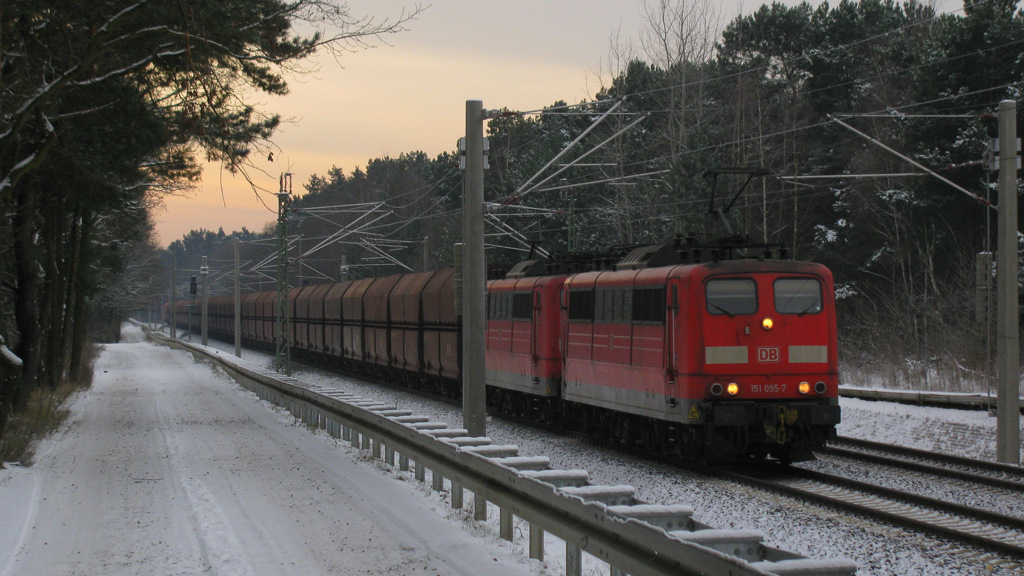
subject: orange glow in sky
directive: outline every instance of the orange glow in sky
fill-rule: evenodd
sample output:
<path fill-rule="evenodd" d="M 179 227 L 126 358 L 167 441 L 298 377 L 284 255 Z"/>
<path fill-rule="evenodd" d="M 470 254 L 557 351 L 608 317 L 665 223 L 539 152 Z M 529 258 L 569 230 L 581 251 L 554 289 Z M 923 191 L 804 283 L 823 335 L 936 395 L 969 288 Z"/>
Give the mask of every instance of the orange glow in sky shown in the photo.
<path fill-rule="evenodd" d="M 276 192 L 280 173 L 293 172 L 294 192 L 299 193 L 312 174 L 325 175 L 333 165 L 347 173 L 371 159 L 420 150 L 433 157 L 445 151 L 454 151 L 465 126 L 465 100 L 481 99 L 485 107 L 536 110 L 561 99 L 572 103 L 588 99 L 600 88 L 595 71 L 607 49 L 608 35 L 624 17 L 639 18 L 633 3 L 623 2 L 617 10 L 625 14 L 605 14 L 591 46 L 593 53 L 586 62 L 578 55 L 585 51 L 578 45 L 570 52 L 558 53 L 560 43 L 579 41 L 571 37 L 552 38 L 548 56 L 536 47 L 551 32 L 524 24 L 521 32 L 505 21 L 498 31 L 476 27 L 460 31 L 452 24 L 455 16 L 470 22 L 475 14 L 486 23 L 493 8 L 451 1 L 436 3 L 409 25 L 409 30 L 386 39 L 392 44 L 345 55 L 339 63 L 331 55 L 321 55 L 315 75 L 289 77 L 290 94 L 284 97 L 258 96 L 263 109 L 280 114 L 285 122 L 272 140 L 278 148 L 271 163 L 262 154 L 251 158 L 256 168 L 248 173 L 264 189 Z M 244 226 L 256 232 L 277 216 L 262 204 L 243 177 L 223 171 L 216 165 L 207 165 L 198 192 L 188 197 L 169 197 L 164 200 L 165 209 L 155 214 L 160 245 L 165 246 L 194 228 L 235 230 Z M 552 11 L 550 2 L 516 2 L 508 10 L 525 18 Z M 383 16 L 400 12 L 400 2 L 377 2 L 363 6 L 350 5 L 353 10 Z M 276 211 L 276 199 L 265 192 L 262 201 Z"/>
<path fill-rule="evenodd" d="M 485 108 L 536 110 L 563 99 L 571 104 L 591 99 L 607 79 L 612 36 L 637 44 L 643 21 L 640 0 L 518 0 L 511 2 L 436 0 L 402 33 L 388 37 L 375 48 L 344 55 L 340 62 L 328 55 L 320 56 L 316 74 L 288 77 L 291 93 L 284 97 L 257 96 L 263 110 L 281 115 L 286 121 L 272 139 L 277 148 L 272 163 L 260 153 L 252 158 L 256 169 L 249 172 L 257 185 L 270 192 L 277 191 L 279 174 L 291 171 L 296 195 L 313 174 L 324 176 L 333 165 L 347 173 L 371 159 L 422 150 L 430 157 L 454 149 L 465 128 L 465 101 L 481 99 Z M 276 199 L 266 192 L 261 195 L 267 209 L 242 176 L 234 175 L 208 165 L 196 193 L 188 197 L 167 197 L 155 216 L 159 245 L 164 246 L 196 228 L 236 230 L 244 226 L 257 232 L 276 217 Z M 347 2 L 353 15 L 371 15 L 379 20 L 397 15 L 412 4 L 409 0 L 354 0 Z M 762 2 L 722 1 L 722 25 L 741 11 L 751 14 Z M 784 4 L 797 5 L 800 0 L 784 0 Z"/>

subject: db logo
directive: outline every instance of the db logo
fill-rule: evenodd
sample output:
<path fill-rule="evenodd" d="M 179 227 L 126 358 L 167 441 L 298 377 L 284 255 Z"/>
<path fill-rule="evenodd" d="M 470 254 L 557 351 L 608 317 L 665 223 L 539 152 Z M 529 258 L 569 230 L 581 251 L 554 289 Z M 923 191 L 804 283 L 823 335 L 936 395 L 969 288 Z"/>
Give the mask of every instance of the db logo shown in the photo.
<path fill-rule="evenodd" d="M 757 347 L 757 362 L 780 362 L 780 352 L 778 347 Z"/>

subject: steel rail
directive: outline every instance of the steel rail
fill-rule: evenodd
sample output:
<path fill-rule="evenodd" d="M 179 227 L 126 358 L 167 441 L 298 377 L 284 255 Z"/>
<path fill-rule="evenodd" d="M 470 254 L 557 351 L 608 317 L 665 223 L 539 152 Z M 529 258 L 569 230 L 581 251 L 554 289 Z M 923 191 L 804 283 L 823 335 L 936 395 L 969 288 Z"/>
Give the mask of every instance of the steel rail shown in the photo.
<path fill-rule="evenodd" d="M 1017 477 L 1024 483 L 1024 467 L 999 462 L 976 459 L 934 452 L 912 448 L 848 437 L 839 437 L 836 442 L 859 448 L 893 453 L 922 459 L 926 459 L 941 462 L 945 464 L 967 467 L 1006 474 Z"/>
<path fill-rule="evenodd" d="M 790 477 L 800 481 L 817 482 L 829 490 L 836 486 L 857 493 L 845 498 L 823 494 L 806 487 L 795 486 L 783 480 L 773 480 L 727 470 L 707 470 L 711 474 L 757 488 L 842 510 L 951 540 L 1018 559 L 1024 559 L 1024 520 L 1004 515 L 866 483 L 841 477 L 799 469 L 788 469 Z M 962 527 L 964 520 L 975 523 L 987 523 L 985 531 L 992 531 L 993 526 L 1017 531 L 1016 538 L 1020 544 L 997 539 Z M 917 508 L 902 513 L 882 508 L 908 504 Z M 852 501 L 864 498 L 863 493 L 877 500 L 874 505 Z M 916 517 L 917 515 L 937 517 L 943 524 Z M 951 515 L 939 518 L 937 513 Z"/>
<path fill-rule="evenodd" d="M 941 477 L 956 479 L 1015 492 L 1024 492 L 1024 482 L 995 477 L 988 475 L 915 461 L 908 461 L 897 458 L 838 447 L 829 446 L 818 450 L 818 454 L 827 454 L 855 460 L 890 466 L 894 468 L 934 475 Z"/>

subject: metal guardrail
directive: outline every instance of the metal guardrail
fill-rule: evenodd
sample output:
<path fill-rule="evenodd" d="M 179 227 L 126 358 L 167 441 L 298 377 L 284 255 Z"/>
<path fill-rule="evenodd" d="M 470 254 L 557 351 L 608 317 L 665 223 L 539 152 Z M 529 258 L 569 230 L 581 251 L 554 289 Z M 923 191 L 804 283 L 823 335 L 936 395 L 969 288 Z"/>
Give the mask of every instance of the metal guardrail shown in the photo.
<path fill-rule="evenodd" d="M 763 545 L 763 534 L 744 530 L 715 530 L 692 519 L 693 509 L 683 505 L 650 505 L 635 499 L 633 486 L 590 486 L 585 470 L 551 470 L 546 456 L 519 456 L 517 446 L 493 445 L 489 438 L 467 437 L 466 432 L 381 402 L 364 399 L 335 389 L 312 386 L 246 364 L 225 353 L 153 334 L 159 342 L 193 352 L 215 361 L 247 389 L 263 399 L 283 407 L 310 426 L 320 428 L 358 448 L 370 450 L 372 457 L 383 461 L 404 471 L 413 470 L 417 480 L 424 483 L 429 470 L 434 491 L 443 491 L 445 478 L 449 480 L 451 507 L 462 508 L 466 488 L 474 494 L 476 520 L 487 520 L 487 502 L 499 507 L 499 537 L 512 541 L 514 515 L 529 522 L 530 558 L 544 560 L 544 532 L 551 533 L 566 543 L 566 576 L 582 576 L 583 552 L 610 564 L 612 576 L 632 575 L 779 576 L 853 576 L 857 565 L 850 560 L 815 560 Z"/>

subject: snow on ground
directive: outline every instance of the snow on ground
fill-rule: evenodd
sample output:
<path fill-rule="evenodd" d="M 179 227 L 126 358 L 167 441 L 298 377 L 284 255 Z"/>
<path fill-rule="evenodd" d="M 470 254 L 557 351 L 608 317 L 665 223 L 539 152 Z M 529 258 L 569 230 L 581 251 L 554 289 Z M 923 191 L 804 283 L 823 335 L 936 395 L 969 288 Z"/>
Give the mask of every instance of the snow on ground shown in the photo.
<path fill-rule="evenodd" d="M 841 401 L 842 413 L 842 422 L 837 430 L 841 435 L 973 458 L 988 460 L 996 460 L 995 436 L 997 419 L 984 410 L 962 410 L 919 406 L 846 398 Z"/>
<path fill-rule="evenodd" d="M 515 544 L 498 540 L 497 511 L 492 508 L 487 523 L 473 523 L 470 494 L 465 511 L 450 511 L 440 496 L 413 482 L 411 474 L 393 471 L 320 433 L 311 433 L 281 411 L 273 411 L 207 367 L 195 366 L 186 354 L 144 344 L 109 346 L 100 364 L 121 358 L 115 368 L 98 366 L 95 388 L 76 402 L 70 430 L 46 444 L 35 468 L 0 471 L 0 506 L 4 518 L 29 518 L 25 523 L 0 522 L 0 576 L 55 572 L 45 558 L 76 558 L 92 546 L 103 546 L 90 563 L 68 561 L 58 573 L 183 574 L 201 569 L 220 574 L 374 573 L 425 574 L 563 573 L 565 545 L 548 535 L 545 565 L 526 560 L 528 527 L 517 518 Z M 639 498 L 658 504 L 692 504 L 699 520 L 716 527 L 759 530 L 769 545 L 817 558 L 849 558 L 858 562 L 860 576 L 1016 573 L 976 558 L 949 555 L 939 540 L 636 459 L 621 453 L 494 419 L 486 432 L 498 444 L 517 444 L 523 455 L 546 455 L 557 468 L 589 470 L 592 484 L 633 484 Z M 985 413 L 844 399 L 840 434 L 975 457 L 993 458 L 995 419 Z M 336 387 L 460 426 L 462 413 L 455 407 L 332 373 L 300 368 L 294 375 L 304 382 Z M 143 415 L 160 416 L 145 427 L 131 427 L 117 418 L 106 423 L 115 446 L 98 452 L 94 435 L 83 437 L 103 405 L 117 401 Z M 163 450 L 160 458 L 134 463 L 147 437 Z M 125 362 L 149 375 L 125 388 L 114 386 L 129 375 Z M 607 574 L 607 566 L 585 555 L 584 574 Z M 58 479 L 56 469 L 92 466 L 89 474 Z M 246 350 L 242 359 L 267 367 L 270 356 Z M 85 522 L 84 529 L 60 530 L 69 517 Z M 122 351 L 122 346 L 144 350 L 145 360 Z M 152 365 L 173 359 L 172 369 L 154 370 Z M 231 431 L 222 438 L 211 432 L 217 425 Z M 230 352 L 233 346 L 211 340 L 211 346 Z M 125 339 L 138 339 L 138 331 L 127 330 Z M 94 486 L 95 475 L 104 475 L 104 485 Z M 114 497 L 114 503 L 99 504 L 101 497 Z"/>
<path fill-rule="evenodd" d="M 697 519 L 717 528 L 750 529 L 764 533 L 768 545 L 816 558 L 848 558 L 858 562 L 858 576 L 919 575 L 966 575 L 1019 574 L 1018 569 L 990 566 L 984 558 L 948 554 L 949 545 L 937 539 L 784 498 L 662 466 L 575 440 L 495 419 L 488 422 L 487 435 L 497 444 L 518 444 L 522 455 L 546 455 L 556 468 L 589 470 L 592 484 L 630 484 L 636 488 L 639 499 L 658 504 L 692 504 Z M 973 457 L 994 459 L 995 418 L 982 411 L 944 409 L 842 398 L 843 420 L 838 432 L 843 435 Z M 457 407 L 407 394 L 397 390 L 324 371 L 298 367 L 294 375 L 302 381 L 324 386 L 334 386 L 365 397 L 395 404 L 454 426 L 461 426 L 461 413 Z M 561 544 L 548 538 L 546 563 L 558 574 L 561 568 Z M 268 367 L 272 356 L 244 349 L 243 360 Z M 587 574 L 607 574 L 607 567 L 584 556 Z M 233 346 L 210 340 L 211 346 L 230 352 Z M 1018 503 L 1017 514 L 1024 509 L 1024 502 Z"/>
<path fill-rule="evenodd" d="M 63 430 L 41 444 L 35 465 L 30 469 L 14 466 L 0 472 L 0 576 L 79 574 L 165 575 L 206 573 L 223 575 L 396 574 L 532 574 L 544 569 L 511 546 L 469 534 L 459 522 L 452 522 L 444 505 L 401 476 L 383 473 L 360 459 L 359 452 L 296 424 L 293 418 L 260 402 L 224 375 L 186 353 L 141 341 L 138 329 L 126 329 L 123 344 L 107 345 L 97 362 L 93 387 L 72 401 L 72 415 Z"/>

